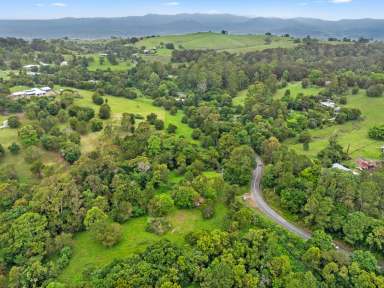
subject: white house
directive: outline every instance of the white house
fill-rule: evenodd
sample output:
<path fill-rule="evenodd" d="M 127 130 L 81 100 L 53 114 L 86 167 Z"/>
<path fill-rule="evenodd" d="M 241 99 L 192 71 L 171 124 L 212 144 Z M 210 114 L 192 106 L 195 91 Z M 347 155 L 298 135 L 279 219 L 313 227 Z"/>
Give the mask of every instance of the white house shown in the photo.
<path fill-rule="evenodd" d="M 31 65 L 26 65 L 22 67 L 26 70 L 30 70 L 34 68 L 38 68 L 37 69 L 41 66 L 40 65 L 34 64 L 29 64 Z"/>
<path fill-rule="evenodd" d="M 49 87 L 48 86 L 40 88 L 40 90 L 47 92 L 50 92 L 52 89 Z"/>
<path fill-rule="evenodd" d="M 329 99 L 325 101 L 321 101 L 320 104 L 325 107 L 333 109 L 337 108 L 336 107 L 336 103 Z"/>
<path fill-rule="evenodd" d="M 10 96 L 14 98 L 33 97 L 41 97 L 46 95 L 47 93 L 52 91 L 52 89 L 50 87 L 46 86 L 47 87 L 37 88 L 33 88 L 29 90 L 21 91 L 13 93 Z"/>

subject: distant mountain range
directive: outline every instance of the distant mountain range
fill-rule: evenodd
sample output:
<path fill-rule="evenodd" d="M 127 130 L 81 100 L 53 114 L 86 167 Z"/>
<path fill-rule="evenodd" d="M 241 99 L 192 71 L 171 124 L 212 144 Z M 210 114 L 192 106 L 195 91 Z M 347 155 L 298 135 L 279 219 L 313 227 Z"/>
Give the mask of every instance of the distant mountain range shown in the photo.
<path fill-rule="evenodd" d="M 384 40 L 384 20 L 366 19 L 331 21 L 307 18 L 294 18 L 290 19 L 272 18 L 253 18 L 224 14 L 194 14 L 160 15 L 150 14 L 143 16 L 135 16 L 116 18 L 66 18 L 50 20 L 0 20 L 0 37 L 8 36 L 26 38 L 59 38 L 64 37 L 88 39 L 107 38 L 114 36 L 130 37 L 137 36 L 177 34 L 196 32 L 227 30 L 231 33 L 242 34 L 260 34 L 268 32 L 275 34 L 290 34 L 297 37 L 303 37 L 307 35 L 320 38 L 336 37 L 341 38 L 345 37 L 354 38 L 363 37 Z"/>

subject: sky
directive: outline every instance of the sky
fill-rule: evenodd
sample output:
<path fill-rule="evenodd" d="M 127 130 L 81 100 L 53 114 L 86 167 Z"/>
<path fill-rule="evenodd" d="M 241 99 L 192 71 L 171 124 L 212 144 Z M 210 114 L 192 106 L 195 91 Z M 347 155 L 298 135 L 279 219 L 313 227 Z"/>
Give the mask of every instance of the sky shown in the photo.
<path fill-rule="evenodd" d="M 339 19 L 376 18 L 384 19 L 384 0 L 10 0 L 0 0 L 0 19 L 47 19 L 67 17 L 116 17 L 151 14 L 208 13 L 227 13 L 255 17 L 259 16 L 264 17 L 279 17 L 283 18 L 302 17 L 308 17 L 335 20 Z"/>

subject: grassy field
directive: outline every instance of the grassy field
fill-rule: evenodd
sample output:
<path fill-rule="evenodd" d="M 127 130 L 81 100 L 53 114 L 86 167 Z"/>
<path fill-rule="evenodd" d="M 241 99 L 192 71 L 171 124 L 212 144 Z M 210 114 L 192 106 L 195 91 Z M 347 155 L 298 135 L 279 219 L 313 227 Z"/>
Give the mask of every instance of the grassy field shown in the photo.
<path fill-rule="evenodd" d="M 178 35 L 164 36 L 144 39 L 135 44 L 139 47 L 145 46 L 147 48 L 152 48 L 160 46 L 161 43 L 173 43 L 176 49 L 182 48 L 189 49 L 204 49 L 225 50 L 233 52 L 243 52 L 261 50 L 268 48 L 275 48 L 277 47 L 288 48 L 296 46 L 291 39 L 282 37 L 273 36 L 271 44 L 267 45 L 265 42 L 265 35 L 225 35 L 217 33 L 207 32 L 202 33 L 197 33 L 182 35 Z"/>
<path fill-rule="evenodd" d="M 317 95 L 322 89 L 318 87 L 314 86 L 313 86 L 303 89 L 300 82 L 295 82 L 293 83 L 289 83 L 286 88 L 279 89 L 276 93 L 274 97 L 277 99 L 281 99 L 284 95 L 286 90 L 289 89 L 291 92 L 291 96 L 296 97 L 299 93 L 303 93 L 306 97 L 307 96 Z M 248 90 L 247 89 L 239 92 L 235 98 L 233 98 L 233 104 L 236 105 L 244 105 L 247 95 Z"/>
<path fill-rule="evenodd" d="M 303 93 L 305 97 L 306 96 L 310 96 L 317 95 L 322 89 L 322 88 L 314 86 L 310 86 L 310 87 L 304 89 L 302 86 L 301 82 L 293 82 L 295 83 L 290 83 L 284 88 L 278 90 L 275 96 L 277 99 L 281 99 L 285 94 L 286 90 L 290 89 L 291 95 L 292 97 L 296 97 L 299 93 Z"/>
<path fill-rule="evenodd" d="M 311 132 L 314 141 L 310 143 L 310 150 L 306 152 L 303 150 L 302 145 L 291 143 L 292 147 L 299 152 L 310 156 L 314 156 L 327 145 L 329 137 L 332 135 L 337 134 L 339 143 L 349 150 L 350 155 L 354 159 L 361 157 L 373 159 L 379 159 L 381 155 L 380 148 L 384 143 L 384 142 L 372 140 L 368 136 L 368 132 L 369 128 L 375 125 L 384 123 L 384 115 L 383 111 L 384 105 L 384 98 L 368 98 L 363 90 L 357 95 L 352 95 L 348 96 L 348 103 L 347 107 L 360 108 L 363 114 L 363 120 L 359 121 L 349 122 L 345 124 L 312 131 Z"/>
<path fill-rule="evenodd" d="M 123 239 L 119 244 L 111 248 L 106 248 L 93 240 L 89 232 L 83 232 L 76 235 L 73 257 L 69 265 L 58 279 L 63 282 L 75 284 L 81 282 L 82 272 L 88 264 L 98 265 L 104 265 L 109 263 L 115 259 L 127 257 L 134 253 L 142 251 L 150 244 L 163 238 L 168 239 L 180 245 L 184 245 L 184 236 L 191 231 L 204 230 L 211 230 L 216 228 L 220 228 L 223 222 L 226 211 L 226 208 L 222 205 L 218 205 L 215 218 L 204 221 L 199 210 L 177 210 L 168 217 L 174 229 L 162 237 L 145 231 L 148 218 L 144 217 L 133 219 L 123 225 Z"/>
<path fill-rule="evenodd" d="M 30 165 L 24 161 L 25 154 L 22 147 L 19 155 L 13 155 L 9 152 L 8 147 L 14 142 L 20 145 L 18 137 L 18 129 L 13 129 L 7 128 L 5 129 L 0 129 L 0 142 L 3 146 L 6 151 L 6 155 L 0 162 L 0 167 L 4 167 L 8 165 L 12 165 L 15 169 L 18 176 L 21 182 L 30 182 L 34 180 L 34 178 L 30 170 Z M 43 164 L 56 164 L 60 163 L 64 165 L 62 160 L 58 154 L 45 151 L 41 149 L 42 158 Z M 0 115 L 0 123 L 2 123 L 7 117 Z"/>
<path fill-rule="evenodd" d="M 90 55 L 87 55 L 93 57 L 94 61 L 89 64 L 88 69 L 90 71 L 102 70 L 106 70 L 110 69 L 113 71 L 125 71 L 132 67 L 134 65 L 129 61 L 124 61 L 118 60 L 119 63 L 116 65 L 112 65 L 107 58 L 108 57 L 104 57 L 104 62 L 102 65 L 100 61 L 100 56 L 98 54 L 94 54 Z"/>
<path fill-rule="evenodd" d="M 187 125 L 180 122 L 183 116 L 182 112 L 179 111 L 176 115 L 172 115 L 161 107 L 157 107 L 152 105 L 152 100 L 147 98 L 139 98 L 132 100 L 120 97 L 106 96 L 106 99 L 108 99 L 108 103 L 111 107 L 113 119 L 116 123 L 119 121 L 123 113 L 128 113 L 139 114 L 145 117 L 150 113 L 154 113 L 158 115 L 158 118 L 163 120 L 166 128 L 169 124 L 173 124 L 178 127 L 176 135 L 182 136 L 188 139 L 191 139 L 192 129 Z M 100 107 L 92 103 L 92 96 L 93 92 L 84 90 L 78 90 L 80 94 L 83 98 L 76 101 L 77 105 L 92 107 L 97 113 Z"/>

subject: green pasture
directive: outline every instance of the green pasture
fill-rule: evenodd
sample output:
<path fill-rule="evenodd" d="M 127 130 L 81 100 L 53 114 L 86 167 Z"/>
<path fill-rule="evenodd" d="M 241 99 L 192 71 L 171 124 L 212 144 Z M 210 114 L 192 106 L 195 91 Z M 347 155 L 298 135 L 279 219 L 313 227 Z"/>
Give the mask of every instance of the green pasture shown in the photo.
<path fill-rule="evenodd" d="M 168 239 L 173 242 L 180 245 L 185 244 L 184 237 L 189 232 L 201 230 L 213 230 L 221 227 L 226 213 L 226 208 L 222 205 L 218 205 L 215 217 L 209 220 L 203 220 L 201 213 L 198 209 L 190 210 L 179 210 L 172 213 L 168 218 L 172 225 L 173 229 L 164 236 L 159 236 L 145 231 L 148 219 L 148 217 L 142 217 L 130 220 L 123 226 L 123 238 L 119 244 L 111 248 L 106 248 L 94 240 L 89 232 L 78 233 L 75 237 L 74 242 L 74 252 L 70 263 L 59 278 L 61 282 L 75 284 L 81 282 L 82 273 L 87 265 L 97 265 L 95 266 L 105 265 L 118 258 L 124 258 L 136 253 L 143 251 L 147 246 L 161 239 Z"/>

